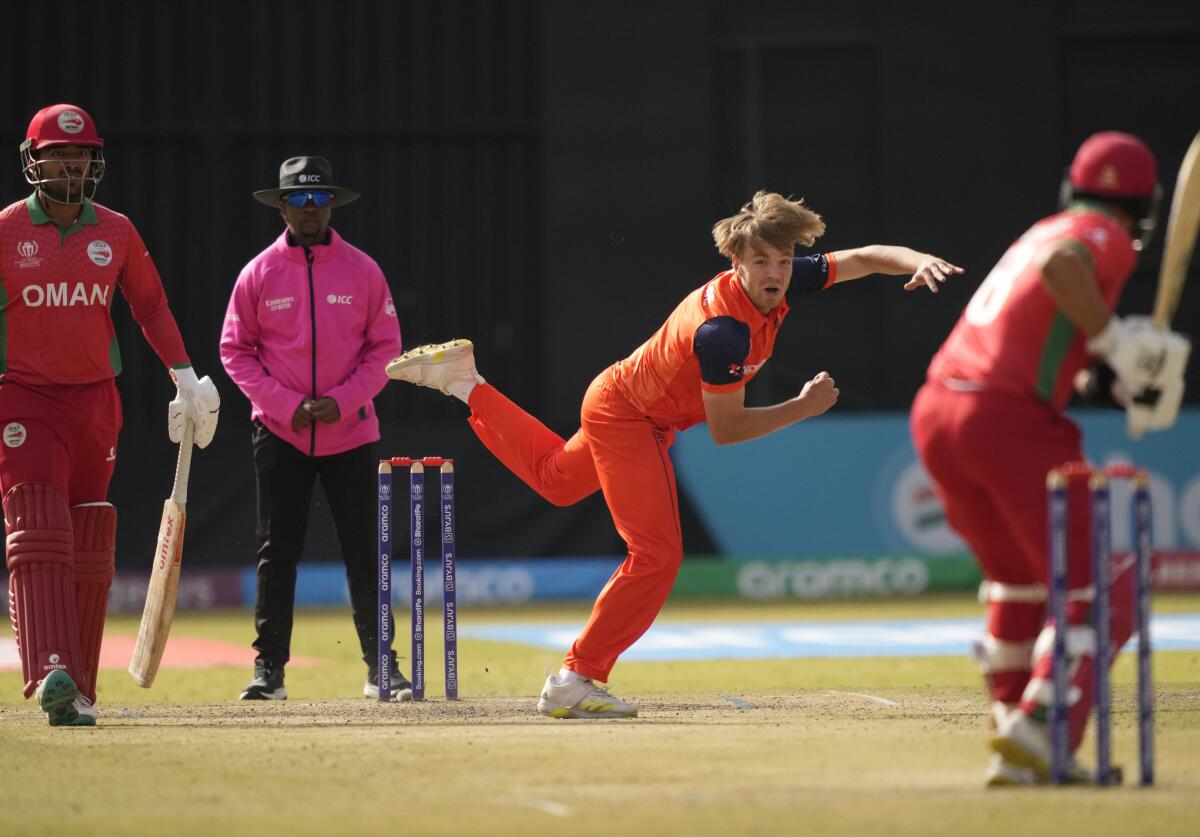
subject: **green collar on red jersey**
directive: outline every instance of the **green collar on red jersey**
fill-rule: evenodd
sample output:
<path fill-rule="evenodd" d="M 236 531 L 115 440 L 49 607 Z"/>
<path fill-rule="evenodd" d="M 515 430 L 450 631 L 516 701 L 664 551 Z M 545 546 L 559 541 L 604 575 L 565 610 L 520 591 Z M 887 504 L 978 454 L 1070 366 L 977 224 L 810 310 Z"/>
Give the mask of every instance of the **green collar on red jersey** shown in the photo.
<path fill-rule="evenodd" d="M 37 190 L 29 196 L 26 202 L 26 207 L 33 225 L 41 225 L 53 222 L 62 234 L 63 239 L 72 232 L 76 231 L 84 226 L 99 224 L 98 216 L 91 201 L 87 199 L 83 201 L 79 215 L 74 223 L 69 228 L 65 228 L 47 213 L 42 205 Z"/>
<path fill-rule="evenodd" d="M 1116 215 L 1106 206 L 1102 202 L 1084 199 L 1073 199 L 1066 208 L 1067 211 L 1074 212 L 1097 212 L 1117 221 Z"/>

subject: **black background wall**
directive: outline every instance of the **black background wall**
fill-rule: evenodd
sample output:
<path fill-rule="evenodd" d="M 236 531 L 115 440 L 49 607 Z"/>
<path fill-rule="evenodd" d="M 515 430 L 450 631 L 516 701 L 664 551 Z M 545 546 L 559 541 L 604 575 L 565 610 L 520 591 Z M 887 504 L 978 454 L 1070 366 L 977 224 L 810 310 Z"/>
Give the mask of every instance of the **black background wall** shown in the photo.
<path fill-rule="evenodd" d="M 829 222 L 822 250 L 880 241 L 928 249 L 965 266 L 969 273 L 937 296 L 903 293 L 900 281 L 877 278 L 834 289 L 795 310 L 750 398 L 761 403 L 788 397 L 819 369 L 831 370 L 843 391 L 838 410 L 906 410 L 930 358 L 972 292 L 1007 245 L 1036 219 L 1054 211 L 1059 178 L 1079 142 L 1096 129 L 1125 129 L 1143 136 L 1158 153 L 1167 195 L 1185 148 L 1200 125 L 1200 13 L 1189 3 L 654 3 L 73 3 L 6 4 L 0 126 L 13 152 L 0 196 L 23 198 L 16 148 L 34 111 L 67 100 L 89 109 L 105 137 L 109 172 L 97 198 L 134 219 L 152 250 L 196 367 L 217 379 L 224 401 L 218 439 L 194 461 L 188 561 L 244 563 L 253 555 L 253 474 L 249 459 L 248 404 L 221 370 L 216 345 L 229 292 L 241 266 L 279 234 L 279 217 L 250 198 L 252 190 L 275 185 L 279 161 L 298 153 L 321 153 L 364 199 L 333 214 L 338 232 L 374 256 L 390 279 L 407 345 L 464 335 L 475 340 L 482 373 L 564 435 L 575 431 L 579 399 L 593 375 L 643 341 L 684 294 L 723 268 L 708 231 L 760 187 L 805 197 Z M 428 391 L 392 385 L 377 399 L 389 453 L 447 453 L 460 459 L 460 537 L 467 556 L 615 553 L 622 549 L 597 497 L 568 510 L 550 508 L 490 459 L 465 427 L 463 406 Z M 173 468 L 163 418 L 172 387 L 121 301 L 113 305 L 127 370 L 119 378 L 127 416 L 111 498 L 121 510 L 119 562 L 133 568 L 145 561 Z M 1151 308 L 1162 236 L 1146 254 L 1121 303 L 1125 311 Z M 310 526 L 310 557 L 335 555 L 329 519 L 319 510 Z M 1200 293 L 1186 290 L 1176 327 L 1197 333 Z M 688 514 L 686 540 L 692 553 L 711 549 L 701 521 Z M 1191 365 L 1189 402 L 1200 394 L 1200 364 Z"/>

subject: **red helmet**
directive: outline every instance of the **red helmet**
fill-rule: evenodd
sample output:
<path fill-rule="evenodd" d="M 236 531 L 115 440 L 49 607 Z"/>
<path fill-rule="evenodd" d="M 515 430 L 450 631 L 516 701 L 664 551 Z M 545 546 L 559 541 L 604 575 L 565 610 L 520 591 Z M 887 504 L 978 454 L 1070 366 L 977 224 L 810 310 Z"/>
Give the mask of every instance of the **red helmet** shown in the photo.
<path fill-rule="evenodd" d="M 27 130 L 25 142 L 35 151 L 47 146 L 71 144 L 103 148 L 103 141 L 99 136 L 94 122 L 88 113 L 80 107 L 68 104 L 57 104 L 39 110 L 34 116 Z"/>
<path fill-rule="evenodd" d="M 1152 196 L 1158 183 L 1156 160 L 1150 149 L 1139 138 L 1126 133 L 1111 131 L 1093 134 L 1079 148 L 1070 167 L 1070 181 L 1075 190 L 1096 196 L 1132 198 L 1146 198 Z"/>
<path fill-rule="evenodd" d="M 57 104 L 40 109 L 32 119 L 20 148 L 23 173 L 28 183 L 45 192 L 49 184 L 49 198 L 61 203 L 78 203 L 93 196 L 105 170 L 102 148 L 103 142 L 90 115 L 82 108 L 69 104 Z M 82 175 L 72 173 L 63 166 L 56 167 L 39 165 L 39 150 L 61 145 L 74 145 L 92 148 L 91 163 L 83 169 Z M 78 187 L 73 190 L 72 185 L 77 183 Z"/>
<path fill-rule="evenodd" d="M 1155 229 L 1162 188 L 1158 182 L 1156 161 L 1152 152 L 1138 137 L 1122 132 L 1108 131 L 1094 134 L 1080 146 L 1064 179 L 1059 200 L 1064 207 L 1073 200 L 1088 199 L 1117 204 L 1135 219 L 1137 231 L 1134 242 L 1135 249 L 1143 250 Z"/>

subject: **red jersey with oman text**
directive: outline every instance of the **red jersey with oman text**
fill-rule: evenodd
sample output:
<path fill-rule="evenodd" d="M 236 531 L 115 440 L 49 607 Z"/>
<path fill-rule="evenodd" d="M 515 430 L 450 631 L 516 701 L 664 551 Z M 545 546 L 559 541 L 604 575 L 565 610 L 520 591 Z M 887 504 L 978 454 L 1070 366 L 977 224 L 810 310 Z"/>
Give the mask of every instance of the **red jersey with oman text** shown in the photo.
<path fill-rule="evenodd" d="M 1075 374 L 1091 362 L 1083 334 L 1059 309 L 1041 282 L 1041 261 L 1050 250 L 1065 242 L 1074 247 L 1092 267 L 1100 293 L 1111 311 L 1137 262 L 1131 236 L 1117 220 L 1097 207 L 1078 203 L 1037 223 L 1010 247 L 976 291 L 956 325 L 930 364 L 927 379 L 957 388 L 976 389 L 1035 398 L 1062 412 L 1071 396 Z"/>
<path fill-rule="evenodd" d="M 706 420 L 702 391 L 719 392 L 732 391 L 745 386 L 771 356 L 777 332 L 790 309 L 786 299 L 766 315 L 759 313 L 733 269 L 720 274 L 685 297 L 658 331 L 628 357 L 609 369 L 612 382 L 641 413 L 681 430 Z M 793 301 L 798 295 L 824 289 L 837 281 L 837 263 L 832 253 L 793 258 L 793 273 L 786 297 Z"/>
<path fill-rule="evenodd" d="M 0 373 L 3 381 L 36 385 L 92 383 L 115 377 L 121 370 L 121 360 L 110 312 L 115 288 L 119 286 L 150 345 L 168 368 L 189 362 L 179 330 L 169 308 L 159 275 L 137 230 L 127 217 L 90 201 L 83 202 L 78 220 L 65 232 L 45 212 L 36 193 L 24 201 L 10 205 L 0 213 Z"/>

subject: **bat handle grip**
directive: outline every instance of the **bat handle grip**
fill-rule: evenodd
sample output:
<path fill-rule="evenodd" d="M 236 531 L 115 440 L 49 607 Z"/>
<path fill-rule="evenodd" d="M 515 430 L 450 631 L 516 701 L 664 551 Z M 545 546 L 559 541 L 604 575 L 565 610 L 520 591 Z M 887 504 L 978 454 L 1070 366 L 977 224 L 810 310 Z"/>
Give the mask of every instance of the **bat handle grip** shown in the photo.
<path fill-rule="evenodd" d="M 182 507 L 186 505 L 187 499 L 187 491 L 194 440 L 194 424 L 191 419 L 187 419 L 179 447 L 176 472 L 171 497 L 172 501 Z"/>

